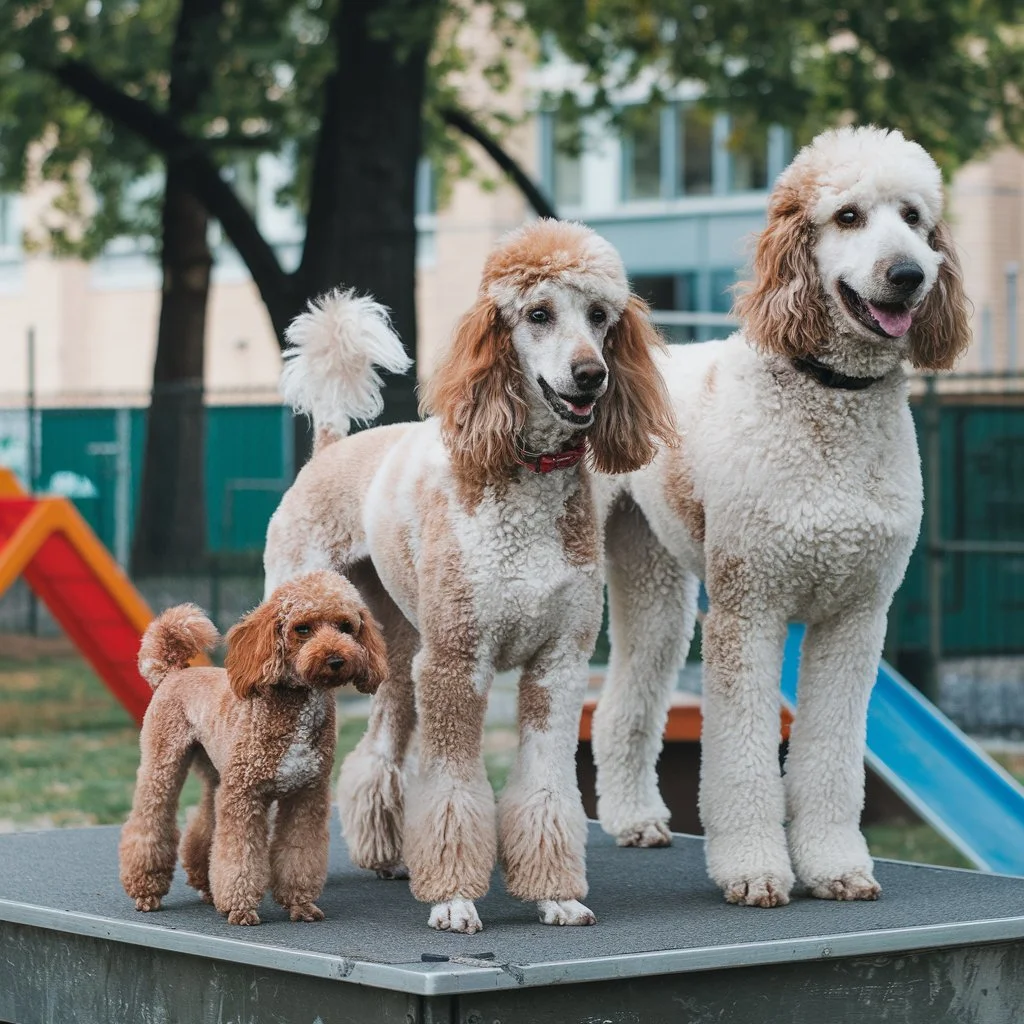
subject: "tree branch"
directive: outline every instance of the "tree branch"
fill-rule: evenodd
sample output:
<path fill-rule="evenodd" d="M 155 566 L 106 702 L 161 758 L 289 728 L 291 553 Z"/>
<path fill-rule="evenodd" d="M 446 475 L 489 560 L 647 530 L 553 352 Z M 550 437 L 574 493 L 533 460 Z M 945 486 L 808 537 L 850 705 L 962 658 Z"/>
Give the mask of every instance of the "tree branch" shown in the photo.
<path fill-rule="evenodd" d="M 70 59 L 44 66 L 44 69 L 66 87 L 88 102 L 100 113 L 122 128 L 135 134 L 167 158 L 178 160 L 194 194 L 220 223 L 249 270 L 267 306 L 279 337 L 283 337 L 284 322 L 279 324 L 275 309 L 282 309 L 282 298 L 291 292 L 291 279 L 281 266 L 273 249 L 263 237 L 254 219 L 206 153 L 207 143 L 191 138 L 168 115 L 129 95 L 105 80 L 84 62 Z"/>
<path fill-rule="evenodd" d="M 558 215 L 554 207 L 530 176 L 526 173 L 516 160 L 511 157 L 493 136 L 464 112 L 450 107 L 443 107 L 439 112 L 444 122 L 477 142 L 494 161 L 512 180 L 522 193 L 529 204 L 540 217 L 558 219 Z"/>

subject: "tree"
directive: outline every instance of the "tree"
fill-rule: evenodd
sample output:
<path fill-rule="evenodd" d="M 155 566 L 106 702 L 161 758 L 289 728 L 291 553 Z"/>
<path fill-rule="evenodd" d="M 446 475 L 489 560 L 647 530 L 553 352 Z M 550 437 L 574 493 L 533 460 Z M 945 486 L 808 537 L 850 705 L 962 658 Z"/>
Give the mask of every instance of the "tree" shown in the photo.
<path fill-rule="evenodd" d="M 183 0 L 179 10 L 217 8 L 217 30 L 197 34 L 195 80 L 207 79 L 191 106 L 172 103 L 171 85 L 188 67 L 170 71 L 172 22 L 163 0 L 7 0 L 0 22 L 0 181 L 18 181 L 31 140 L 49 140 L 44 172 L 65 185 L 71 212 L 81 188 L 74 171 L 87 156 L 101 204 L 75 244 L 96 243 L 121 224 L 116 199 L 127 180 L 159 155 L 174 171 L 174 182 L 218 222 L 252 274 L 280 343 L 287 325 L 311 297 L 342 282 L 372 293 L 392 308 L 396 326 L 411 350 L 415 342 L 415 181 L 417 162 L 426 147 L 442 155 L 457 172 L 465 167 L 445 124 L 483 143 L 540 212 L 554 212 L 505 152 L 499 136 L 509 120 L 488 111 L 463 109 L 455 82 L 473 58 L 460 44 L 458 29 L 481 5 L 468 0 Z M 588 96 L 571 96 L 577 109 L 615 111 L 618 88 L 647 75 L 656 95 L 684 78 L 705 82 L 707 102 L 788 125 L 803 138 L 836 119 L 880 121 L 903 128 L 934 152 L 948 170 L 998 139 L 1021 137 L 1021 40 L 1011 0 L 865 0 L 849 11 L 822 0 L 708 0 L 703 5 L 674 0 L 494 0 L 489 7 L 493 32 L 502 44 L 482 72 L 496 92 L 509 88 L 509 55 L 529 37 L 543 40 L 542 53 L 563 52 L 585 69 Z M 298 268 L 288 273 L 226 172 L 239 155 L 289 150 L 297 170 L 291 196 L 305 213 L 306 232 Z M 415 410 L 411 375 L 389 391 L 388 415 L 408 419 Z M 57 230 L 54 245 L 69 245 L 69 232 Z"/>
<path fill-rule="evenodd" d="M 175 155 L 166 155 L 161 227 L 162 295 L 137 525 L 133 539 L 132 570 L 141 575 L 186 569 L 206 552 L 204 366 L 206 317 L 212 260 L 208 242 L 209 214 L 189 188 L 187 173 Z M 206 52 L 211 41 L 217 41 L 223 17 L 223 3 L 204 0 L 182 0 L 171 48 L 167 114 L 177 122 L 184 122 L 199 111 L 202 97 L 210 88 L 213 65 Z"/>

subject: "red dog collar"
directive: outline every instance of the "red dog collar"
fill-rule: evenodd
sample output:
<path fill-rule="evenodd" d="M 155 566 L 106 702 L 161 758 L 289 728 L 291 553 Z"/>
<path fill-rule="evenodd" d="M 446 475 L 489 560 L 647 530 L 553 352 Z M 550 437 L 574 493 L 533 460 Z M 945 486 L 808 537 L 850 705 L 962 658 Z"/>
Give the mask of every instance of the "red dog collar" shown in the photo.
<path fill-rule="evenodd" d="M 546 453 L 532 458 L 520 460 L 520 464 L 532 472 L 539 473 L 547 473 L 557 470 L 570 468 L 578 464 L 584 457 L 586 453 L 586 441 L 582 440 L 575 446 L 556 453 Z"/>

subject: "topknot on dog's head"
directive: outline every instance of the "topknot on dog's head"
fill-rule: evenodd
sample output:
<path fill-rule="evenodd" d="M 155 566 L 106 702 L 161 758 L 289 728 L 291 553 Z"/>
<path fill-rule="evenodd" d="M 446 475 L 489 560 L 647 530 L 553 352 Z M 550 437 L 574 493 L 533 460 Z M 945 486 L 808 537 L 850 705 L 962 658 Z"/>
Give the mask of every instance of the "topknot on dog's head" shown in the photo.
<path fill-rule="evenodd" d="M 518 307 L 527 302 L 533 289 L 542 282 L 560 283 L 608 304 L 611 322 L 617 320 L 625 308 L 630 296 L 628 279 L 620 256 L 611 244 L 585 225 L 575 222 L 541 219 L 514 230 L 501 239 L 485 264 L 480 290 L 480 297 L 492 299 L 505 318 L 511 321 Z"/>
<path fill-rule="evenodd" d="M 778 207 L 799 206 L 812 224 L 825 224 L 840 206 L 866 199 L 876 201 L 913 194 L 916 202 L 926 209 L 933 223 L 941 218 L 944 200 L 941 173 L 935 162 L 922 146 L 906 138 L 899 130 L 868 125 L 855 127 L 846 126 L 822 132 L 800 150 L 778 179 L 770 203 L 770 214 L 781 212 Z"/>

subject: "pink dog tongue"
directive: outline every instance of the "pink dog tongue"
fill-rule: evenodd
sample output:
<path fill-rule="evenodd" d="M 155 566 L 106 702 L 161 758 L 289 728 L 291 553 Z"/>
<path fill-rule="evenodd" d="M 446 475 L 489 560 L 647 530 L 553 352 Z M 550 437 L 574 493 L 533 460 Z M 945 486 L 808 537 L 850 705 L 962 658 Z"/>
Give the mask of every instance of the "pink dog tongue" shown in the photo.
<path fill-rule="evenodd" d="M 871 314 L 886 333 L 895 338 L 904 336 L 911 327 L 913 316 L 911 311 L 903 311 L 896 313 L 883 310 L 867 301 L 866 304 Z"/>

